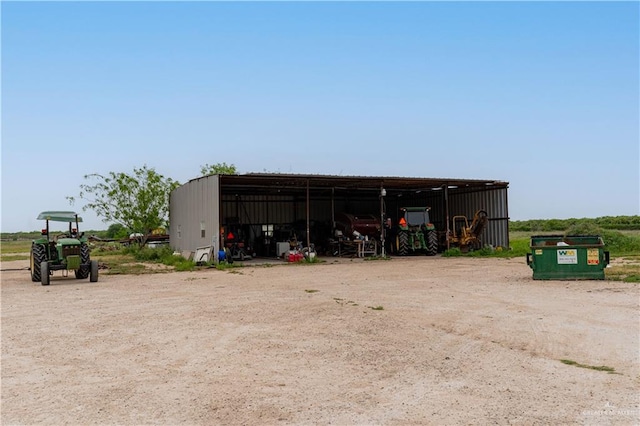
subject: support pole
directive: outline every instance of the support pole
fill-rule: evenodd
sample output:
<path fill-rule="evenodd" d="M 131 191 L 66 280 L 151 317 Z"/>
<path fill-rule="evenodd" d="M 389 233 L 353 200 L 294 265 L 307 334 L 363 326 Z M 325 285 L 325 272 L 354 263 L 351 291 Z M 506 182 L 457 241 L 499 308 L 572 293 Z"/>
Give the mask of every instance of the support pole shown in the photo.
<path fill-rule="evenodd" d="M 449 207 L 448 192 L 448 183 L 444 185 L 444 193 L 445 209 L 446 225 L 445 229 L 446 233 L 446 242 L 447 250 L 450 249 L 450 242 L 449 240 L 450 228 Z"/>
<path fill-rule="evenodd" d="M 386 192 L 381 182 L 380 193 L 380 203 L 381 231 L 380 229 L 381 235 L 381 257 L 385 257 L 386 253 L 385 252 L 385 241 L 386 235 L 385 237 L 384 216 L 384 197 Z"/>
<path fill-rule="evenodd" d="M 309 179 L 307 179 L 306 198 L 306 241 L 306 245 L 310 252 L 310 198 Z"/>
<path fill-rule="evenodd" d="M 332 224 L 331 229 L 332 237 L 335 230 L 335 188 L 332 188 L 331 193 L 331 224 Z"/>

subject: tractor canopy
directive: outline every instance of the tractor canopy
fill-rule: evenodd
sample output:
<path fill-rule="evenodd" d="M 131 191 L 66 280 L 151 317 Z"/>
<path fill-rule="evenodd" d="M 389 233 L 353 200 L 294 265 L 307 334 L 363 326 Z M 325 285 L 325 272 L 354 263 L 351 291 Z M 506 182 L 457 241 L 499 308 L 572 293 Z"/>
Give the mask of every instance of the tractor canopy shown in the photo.
<path fill-rule="evenodd" d="M 59 222 L 82 222 L 82 218 L 72 211 L 45 211 L 38 214 L 37 220 L 45 220 Z"/>
<path fill-rule="evenodd" d="M 56 241 L 61 242 L 61 245 L 79 244 L 87 241 L 83 233 L 78 233 L 79 222 L 82 222 L 82 218 L 75 212 L 71 211 L 43 211 L 38 215 L 37 220 L 46 220 L 46 228 L 42 230 L 42 237 L 35 242 L 42 243 L 46 241 L 50 241 L 49 234 L 49 222 L 59 222 L 68 223 L 68 231 L 64 234 L 56 236 Z M 66 238 L 68 241 L 59 241 Z"/>

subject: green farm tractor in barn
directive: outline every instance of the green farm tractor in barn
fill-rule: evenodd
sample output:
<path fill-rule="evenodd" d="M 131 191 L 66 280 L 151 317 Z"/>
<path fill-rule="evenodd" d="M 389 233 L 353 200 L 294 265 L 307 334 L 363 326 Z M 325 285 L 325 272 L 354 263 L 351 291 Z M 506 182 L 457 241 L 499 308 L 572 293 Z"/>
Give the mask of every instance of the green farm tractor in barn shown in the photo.
<path fill-rule="evenodd" d="M 63 276 L 68 276 L 69 271 L 74 271 L 76 279 L 84 279 L 89 277 L 90 282 L 98 282 L 98 262 L 90 259 L 90 250 L 84 233 L 78 233 L 78 224 L 83 220 L 75 212 L 65 211 L 44 211 L 36 219 L 46 221 L 46 228 L 42 230 L 41 236 L 32 242 L 30 257 L 30 269 L 32 281 L 46 285 L 50 285 L 50 276 L 57 270 L 62 270 Z M 49 221 L 58 222 L 67 222 L 69 226 L 67 232 L 51 237 L 49 227 Z"/>
<path fill-rule="evenodd" d="M 438 236 L 434 225 L 430 222 L 429 213 L 430 207 L 405 207 L 400 210 L 404 213 L 399 222 L 396 237 L 396 251 L 398 255 L 405 256 L 411 253 L 415 254 L 422 253 L 431 256 L 436 255 L 438 250 Z"/>

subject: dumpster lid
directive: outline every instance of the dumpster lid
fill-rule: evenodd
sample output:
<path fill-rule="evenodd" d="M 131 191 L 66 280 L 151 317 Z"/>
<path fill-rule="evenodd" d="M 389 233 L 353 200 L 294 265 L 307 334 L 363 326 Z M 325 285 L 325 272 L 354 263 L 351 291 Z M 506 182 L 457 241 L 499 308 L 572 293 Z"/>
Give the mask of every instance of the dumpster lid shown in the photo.
<path fill-rule="evenodd" d="M 531 237 L 531 246 L 547 246 L 568 245 L 566 246 L 605 245 L 601 237 L 597 235 L 538 235 Z"/>

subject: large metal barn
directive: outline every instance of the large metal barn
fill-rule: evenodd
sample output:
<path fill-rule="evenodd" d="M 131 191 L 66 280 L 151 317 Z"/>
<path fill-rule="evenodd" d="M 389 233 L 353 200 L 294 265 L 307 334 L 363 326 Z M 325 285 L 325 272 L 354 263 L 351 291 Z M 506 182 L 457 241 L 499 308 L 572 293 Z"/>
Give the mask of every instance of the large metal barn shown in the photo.
<path fill-rule="evenodd" d="M 394 224 L 400 219 L 402 207 L 429 207 L 430 220 L 442 237 L 452 230 L 454 217 L 468 217 L 469 221 L 479 209 L 487 212 L 488 222 L 481 235 L 483 245 L 508 248 L 508 182 L 492 180 L 399 177 L 384 177 L 252 173 L 240 175 L 209 175 L 193 179 L 174 190 L 170 198 L 170 244 L 175 251 L 195 253 L 199 249 L 210 247 L 214 254 L 228 246 L 232 237 L 246 248 L 247 253 L 259 257 L 279 257 L 280 247 L 294 236 L 305 246 L 314 245 L 319 254 L 332 253 L 339 219 L 345 217 L 364 217 L 376 222 L 378 231 L 383 220 L 390 217 Z M 379 241 L 384 237 L 375 231 L 371 237 Z M 382 254 L 382 244 L 377 244 L 376 254 Z"/>

